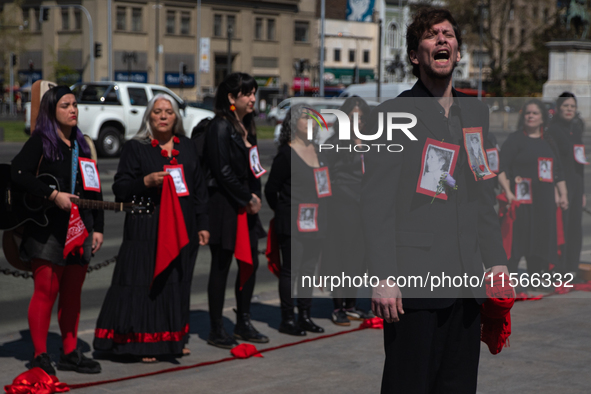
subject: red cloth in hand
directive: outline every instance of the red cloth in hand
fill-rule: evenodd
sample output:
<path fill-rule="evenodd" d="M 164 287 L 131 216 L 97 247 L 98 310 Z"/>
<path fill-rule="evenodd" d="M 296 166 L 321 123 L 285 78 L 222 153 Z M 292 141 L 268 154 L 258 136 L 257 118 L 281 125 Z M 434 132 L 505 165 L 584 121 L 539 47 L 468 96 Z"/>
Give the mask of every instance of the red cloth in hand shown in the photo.
<path fill-rule="evenodd" d="M 360 328 L 382 329 L 383 329 L 383 319 L 379 317 L 375 317 L 370 319 L 365 319 L 360 326 Z"/>
<path fill-rule="evenodd" d="M 501 229 L 503 244 L 508 259 L 512 258 L 511 257 L 511 253 L 513 233 L 513 223 L 516 218 L 516 209 L 519 207 L 520 203 L 514 199 L 509 208 L 507 205 L 508 201 L 506 195 L 503 193 L 496 196 L 496 198 L 499 202 L 499 210 L 498 214 L 501 219 L 502 217 Z"/>
<path fill-rule="evenodd" d="M 164 176 L 163 181 L 159 216 L 156 258 L 153 280 L 168 267 L 173 260 L 180 254 L 181 249 L 189 243 L 189 239 L 184 218 L 173 181 L 171 176 Z"/>
<path fill-rule="evenodd" d="M 486 287 L 487 295 L 488 299 L 481 305 L 481 340 L 487 344 L 492 354 L 498 354 L 504 346 L 508 346 L 508 338 L 511 333 L 511 324 L 510 311 L 515 301 L 514 291 L 510 284 L 509 277 L 503 273 L 504 280 L 497 274 L 493 279 L 492 287 L 489 276 L 487 274 Z"/>
<path fill-rule="evenodd" d="M 243 206 L 239 211 L 237 219 L 237 230 L 235 248 L 234 253 L 235 257 L 239 264 L 240 272 L 240 290 L 242 290 L 243 286 L 253 273 L 254 269 L 252 258 L 248 225 L 246 209 Z"/>
<path fill-rule="evenodd" d="M 263 357 L 263 355 L 259 353 L 258 349 L 254 345 L 243 343 L 238 345 L 231 349 L 231 354 L 236 357 L 242 359 L 253 357 Z"/>
<path fill-rule="evenodd" d="M 267 241 L 267 245 L 265 255 L 268 261 L 268 268 L 275 276 L 280 277 L 280 249 L 278 240 L 275 232 L 274 225 L 274 218 L 269 222 L 269 227 Z"/>
<path fill-rule="evenodd" d="M 4 386 L 4 389 L 7 394 L 49 394 L 66 392 L 70 390 L 67 384 L 59 382 L 58 377 L 48 375 L 45 371 L 38 367 L 36 367 L 22 373 L 16 377 L 11 385 Z"/>
<path fill-rule="evenodd" d="M 65 260 L 70 253 L 75 254 L 83 255 L 83 244 L 89 234 L 80 216 L 79 209 L 76 204 L 72 203 L 66 241 L 63 252 L 63 257 Z"/>
<path fill-rule="evenodd" d="M 557 236 L 558 256 L 562 256 L 562 251 L 560 247 L 565 244 L 564 232 L 563 223 L 563 212 L 561 208 L 557 206 L 556 216 Z"/>

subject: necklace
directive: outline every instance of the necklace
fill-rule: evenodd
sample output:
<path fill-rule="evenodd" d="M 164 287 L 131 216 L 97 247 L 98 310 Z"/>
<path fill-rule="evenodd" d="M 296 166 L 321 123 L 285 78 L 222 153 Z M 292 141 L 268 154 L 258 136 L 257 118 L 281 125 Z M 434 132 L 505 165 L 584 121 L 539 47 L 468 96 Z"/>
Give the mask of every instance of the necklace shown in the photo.
<path fill-rule="evenodd" d="M 161 156 L 165 158 L 168 158 L 169 156 L 167 151 L 161 147 L 159 141 L 156 139 L 152 139 L 151 144 L 154 147 L 160 147 L 161 151 Z M 178 163 L 176 157 L 179 153 L 179 151 L 173 147 L 171 151 L 172 160 L 169 162 L 173 165 L 177 165 Z M 179 138 L 177 136 L 173 136 L 173 143 L 175 144 L 179 144 L 180 142 Z"/>

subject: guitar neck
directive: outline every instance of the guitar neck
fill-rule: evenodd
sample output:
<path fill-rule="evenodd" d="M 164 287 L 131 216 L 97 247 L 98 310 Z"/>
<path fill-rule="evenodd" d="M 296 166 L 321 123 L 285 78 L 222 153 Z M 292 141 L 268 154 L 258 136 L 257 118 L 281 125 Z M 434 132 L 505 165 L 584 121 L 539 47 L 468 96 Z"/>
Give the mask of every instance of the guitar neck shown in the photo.
<path fill-rule="evenodd" d="M 124 203 L 120 203 L 114 202 L 93 200 L 72 198 L 71 201 L 83 209 L 98 209 L 103 210 L 124 211 Z"/>

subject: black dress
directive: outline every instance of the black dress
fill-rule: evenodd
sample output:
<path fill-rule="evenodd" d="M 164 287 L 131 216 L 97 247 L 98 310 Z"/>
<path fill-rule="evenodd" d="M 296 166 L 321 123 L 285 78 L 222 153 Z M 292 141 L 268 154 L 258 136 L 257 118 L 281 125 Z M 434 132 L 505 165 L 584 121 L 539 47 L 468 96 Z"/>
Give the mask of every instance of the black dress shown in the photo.
<path fill-rule="evenodd" d="M 173 145 L 179 152 L 177 162 L 183 165 L 185 179 L 190 195 L 179 198 L 190 242 L 164 272 L 160 274 L 152 285 L 157 242 L 161 188 L 147 188 L 144 184 L 144 175 L 163 170 L 164 165 L 170 165 L 170 159 L 162 157 L 160 146 L 152 147 L 149 141 L 130 140 L 124 145 L 113 189 L 117 201 L 127 202 L 136 197 L 150 198 L 156 205 L 155 213 L 148 215 L 126 214 L 123 241 L 120 249 L 111 284 L 99 315 L 93 344 L 95 349 L 120 354 L 144 355 L 181 354 L 184 345 L 188 342 L 190 295 L 192 277 L 198 250 L 198 232 L 208 228 L 206 212 L 207 196 L 203 175 L 198 165 L 197 156 L 194 144 L 188 138 L 180 137 L 180 144 Z"/>
<path fill-rule="evenodd" d="M 548 271 L 548 264 L 557 264 L 557 243 L 556 222 L 555 183 L 564 180 L 560 161 L 555 153 L 556 149 L 551 137 L 531 138 L 525 135 L 523 131 L 517 131 L 509 135 L 503 145 L 500 154 L 500 173 L 505 172 L 511 184 L 511 190 L 515 195 L 515 177 L 531 178 L 531 204 L 522 203 L 518 208 L 516 218 L 513 227 L 513 239 L 511 256 L 508 267 L 510 271 L 515 272 L 520 258 L 525 255 L 528 260 L 528 270 L 530 274 L 543 270 Z M 540 157 L 553 159 L 553 182 L 545 182 L 540 180 L 538 172 L 538 161 Z"/>
<path fill-rule="evenodd" d="M 565 239 L 565 244 L 563 251 L 562 265 L 561 269 L 566 272 L 576 271 L 578 267 L 582 245 L 582 201 L 584 193 L 584 165 L 577 162 L 574 158 L 574 145 L 583 145 L 582 136 L 585 128 L 583 122 L 578 116 L 569 122 L 557 116 L 552 121 L 549 127 L 549 131 L 556 143 L 561 161 L 563 165 L 563 170 L 566 183 L 569 202 L 569 208 L 563 214 L 563 224 Z"/>

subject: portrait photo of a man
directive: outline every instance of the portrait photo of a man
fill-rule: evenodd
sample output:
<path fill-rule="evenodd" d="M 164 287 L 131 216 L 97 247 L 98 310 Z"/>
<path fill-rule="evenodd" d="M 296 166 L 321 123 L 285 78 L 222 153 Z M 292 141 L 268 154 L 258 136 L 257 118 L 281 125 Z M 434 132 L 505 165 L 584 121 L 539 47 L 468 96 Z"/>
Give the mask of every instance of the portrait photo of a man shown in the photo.
<path fill-rule="evenodd" d="M 589 164 L 586 158 L 584 145 L 575 145 L 573 146 L 574 152 L 574 157 L 576 162 L 582 164 Z"/>
<path fill-rule="evenodd" d="M 316 185 L 317 194 L 319 198 L 331 196 L 332 194 L 328 169 L 327 167 L 323 167 L 316 169 L 314 169 L 314 173 Z"/>
<path fill-rule="evenodd" d="M 188 189 L 185 181 L 183 167 L 182 165 L 176 165 L 174 166 L 164 166 L 164 170 L 168 172 L 171 176 L 173 180 L 175 186 L 176 192 L 178 196 L 185 196 L 189 195 Z"/>
<path fill-rule="evenodd" d="M 486 151 L 488 162 L 489 167 L 492 172 L 498 173 L 499 171 L 499 152 L 497 148 L 493 148 L 491 149 L 487 149 Z"/>
<path fill-rule="evenodd" d="M 299 232 L 307 232 L 318 231 L 317 214 L 318 204 L 300 204 L 298 207 L 298 217 L 297 224 Z"/>
<path fill-rule="evenodd" d="M 81 173 L 83 181 L 83 186 L 85 190 L 88 190 L 100 192 L 100 180 L 96 163 L 92 160 L 83 158 L 79 158 Z"/>
<path fill-rule="evenodd" d="M 254 175 L 258 178 L 263 175 L 266 171 L 262 166 L 260 162 L 260 158 L 257 147 L 253 146 L 250 150 L 249 152 L 250 166 L 252 171 Z"/>
<path fill-rule="evenodd" d="M 521 182 L 515 185 L 515 192 L 516 200 L 522 203 L 531 203 L 532 201 L 531 183 L 531 179 L 527 178 L 522 178 Z"/>

